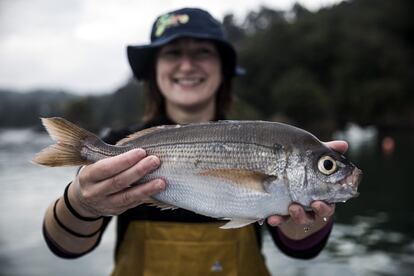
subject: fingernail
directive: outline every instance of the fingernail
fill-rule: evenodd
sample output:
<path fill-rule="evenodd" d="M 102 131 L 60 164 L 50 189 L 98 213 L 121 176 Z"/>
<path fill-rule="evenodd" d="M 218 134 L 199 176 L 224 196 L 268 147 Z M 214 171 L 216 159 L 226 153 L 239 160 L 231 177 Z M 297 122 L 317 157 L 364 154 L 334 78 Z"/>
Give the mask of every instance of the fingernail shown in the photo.
<path fill-rule="evenodd" d="M 134 149 L 128 152 L 128 154 L 131 154 L 141 156 L 145 156 L 146 154 L 145 150 L 144 150 L 140 148 L 136 149 Z"/>
<path fill-rule="evenodd" d="M 269 217 L 267 222 L 272 226 L 274 227 L 279 226 L 281 225 L 281 221 L 273 217 Z"/>
<path fill-rule="evenodd" d="M 316 213 L 320 212 L 321 210 L 321 205 L 318 203 L 314 203 L 312 206 L 313 211 Z"/>
<path fill-rule="evenodd" d="M 152 163 L 152 166 L 155 168 L 159 166 L 160 164 L 160 160 L 155 156 L 150 156 L 151 159 L 150 159 Z"/>
<path fill-rule="evenodd" d="M 292 209 L 291 207 L 290 214 L 292 217 L 298 217 L 299 213 L 299 210 L 297 208 L 293 207 Z"/>
<path fill-rule="evenodd" d="M 162 190 L 166 189 L 165 188 L 165 184 L 164 181 L 160 180 L 158 180 L 156 184 L 157 189 Z"/>

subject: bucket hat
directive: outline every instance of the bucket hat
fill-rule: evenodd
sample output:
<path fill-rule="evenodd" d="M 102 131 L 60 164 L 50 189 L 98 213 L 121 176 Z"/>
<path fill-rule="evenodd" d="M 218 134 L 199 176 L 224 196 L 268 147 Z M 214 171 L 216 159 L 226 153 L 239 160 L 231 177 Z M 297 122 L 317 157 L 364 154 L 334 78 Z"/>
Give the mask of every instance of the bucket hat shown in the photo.
<path fill-rule="evenodd" d="M 223 28 L 220 22 L 213 18 L 211 14 L 204 10 L 197 8 L 185 8 L 169 12 L 158 17 L 153 24 L 150 39 L 150 43 L 145 45 L 131 45 L 127 46 L 127 52 L 128 60 L 135 77 L 139 80 L 148 80 L 150 75 L 151 66 L 158 48 L 167 44 L 178 38 L 187 38 L 206 39 L 215 42 L 218 48 L 222 61 L 228 68 L 225 73 L 226 77 L 231 77 L 237 74 L 241 74 L 242 69 L 236 66 L 236 51 L 227 39 Z"/>

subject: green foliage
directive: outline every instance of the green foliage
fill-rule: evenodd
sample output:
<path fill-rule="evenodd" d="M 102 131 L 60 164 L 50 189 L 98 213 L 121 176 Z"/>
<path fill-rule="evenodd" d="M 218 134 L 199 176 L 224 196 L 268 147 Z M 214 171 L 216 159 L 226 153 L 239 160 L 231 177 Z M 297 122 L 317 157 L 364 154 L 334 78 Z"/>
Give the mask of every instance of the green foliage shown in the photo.
<path fill-rule="evenodd" d="M 382 126 L 404 125 L 414 127 L 413 116 L 401 116 L 414 109 L 414 100 L 412 80 L 414 76 L 413 59 L 413 23 L 410 19 L 413 5 L 411 1 L 405 0 L 388 1 L 384 0 L 355 0 L 341 3 L 335 6 L 312 13 L 298 4 L 289 12 L 271 11 L 266 8 L 250 13 L 241 25 L 245 30 L 246 37 L 239 44 L 241 64 L 247 68 L 247 76 L 238 79 L 238 95 L 257 109 L 262 111 L 265 120 L 281 113 L 289 117 L 298 124 L 305 125 L 321 117 L 341 124 L 352 121 L 362 124 L 374 124 Z"/>
<path fill-rule="evenodd" d="M 245 101 L 239 98 L 236 98 L 230 111 L 228 114 L 228 119 L 237 120 L 259 120 L 263 118 L 263 114 L 252 105 Z"/>
<path fill-rule="evenodd" d="M 96 97 L 97 108 L 93 108 L 96 124 L 102 127 L 107 127 L 116 129 L 128 126 L 140 122 L 144 111 L 144 99 L 142 87 L 131 79 L 122 87 L 118 89 L 115 93 L 102 97 Z"/>
<path fill-rule="evenodd" d="M 328 112 L 329 102 L 326 93 L 323 88 L 313 77 L 310 73 L 302 69 L 294 69 L 287 72 L 275 81 L 271 89 L 271 103 L 275 108 L 275 112 L 280 112 L 285 114 L 294 120 L 305 124 L 317 120 L 325 118 L 328 116 Z"/>
<path fill-rule="evenodd" d="M 70 121 L 83 127 L 90 130 L 94 130 L 93 125 L 94 118 L 92 116 L 92 112 L 93 108 L 90 102 L 90 98 L 82 98 L 84 97 L 67 102 L 63 109 L 63 117 Z"/>

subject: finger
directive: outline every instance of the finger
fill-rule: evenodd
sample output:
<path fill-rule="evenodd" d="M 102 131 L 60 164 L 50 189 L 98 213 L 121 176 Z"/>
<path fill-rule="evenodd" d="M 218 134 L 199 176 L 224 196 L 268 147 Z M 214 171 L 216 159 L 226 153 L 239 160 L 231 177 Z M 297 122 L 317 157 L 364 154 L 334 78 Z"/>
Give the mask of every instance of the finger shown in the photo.
<path fill-rule="evenodd" d="M 298 204 L 292 204 L 289 206 L 289 210 L 288 210 L 292 220 L 297 224 L 304 225 L 313 223 L 314 219 L 311 214 L 307 213 L 304 211 L 303 207 Z"/>
<path fill-rule="evenodd" d="M 155 156 L 148 156 L 141 160 L 133 166 L 126 170 L 112 177 L 105 180 L 99 185 L 99 189 L 105 190 L 106 194 L 111 194 L 119 192 L 130 187 L 130 185 L 134 183 L 148 174 L 160 166 L 160 160 Z"/>
<path fill-rule="evenodd" d="M 312 208 L 316 216 L 324 218 L 324 217 L 326 218 L 331 217 L 334 213 L 335 209 L 335 205 L 333 204 L 329 205 L 321 201 L 316 201 L 311 204 L 311 208 Z"/>
<path fill-rule="evenodd" d="M 146 156 L 145 150 L 141 149 L 135 149 L 119 155 L 101 160 L 95 163 L 84 168 L 83 172 L 83 178 L 87 179 L 92 182 L 98 182 L 115 175 L 131 167 Z"/>
<path fill-rule="evenodd" d="M 268 224 L 274 227 L 277 226 L 279 226 L 285 222 L 286 222 L 287 218 L 286 218 L 282 216 L 276 215 L 274 215 L 267 218 L 267 220 Z"/>
<path fill-rule="evenodd" d="M 345 153 L 348 149 L 348 143 L 345 141 L 339 140 L 335 140 L 337 141 L 333 141 L 325 142 L 324 144 L 333 150 L 341 153 Z"/>
<path fill-rule="evenodd" d="M 114 207 L 123 209 L 124 210 L 132 208 L 142 203 L 146 199 L 153 195 L 158 193 L 164 190 L 166 185 L 164 179 L 154 179 L 146 183 L 132 187 L 124 191 L 111 195 L 108 199 L 109 204 Z"/>

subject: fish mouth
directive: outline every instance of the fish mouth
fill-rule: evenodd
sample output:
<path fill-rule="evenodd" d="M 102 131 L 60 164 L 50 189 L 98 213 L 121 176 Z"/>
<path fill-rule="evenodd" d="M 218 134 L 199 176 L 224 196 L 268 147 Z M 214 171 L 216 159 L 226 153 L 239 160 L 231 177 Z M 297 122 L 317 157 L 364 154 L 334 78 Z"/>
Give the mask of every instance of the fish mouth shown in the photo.
<path fill-rule="evenodd" d="M 357 190 L 362 178 L 362 171 L 359 169 L 355 167 L 350 175 L 340 182 L 343 191 L 350 194 L 353 198 L 359 196 L 359 192 Z"/>

